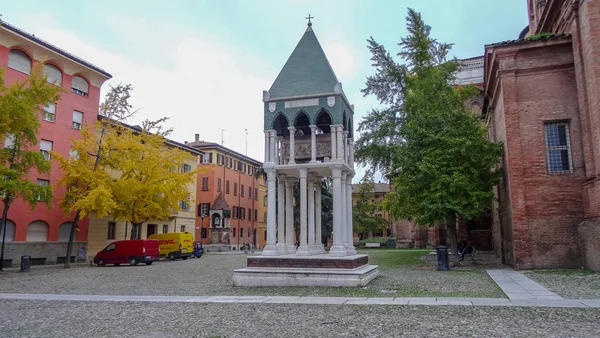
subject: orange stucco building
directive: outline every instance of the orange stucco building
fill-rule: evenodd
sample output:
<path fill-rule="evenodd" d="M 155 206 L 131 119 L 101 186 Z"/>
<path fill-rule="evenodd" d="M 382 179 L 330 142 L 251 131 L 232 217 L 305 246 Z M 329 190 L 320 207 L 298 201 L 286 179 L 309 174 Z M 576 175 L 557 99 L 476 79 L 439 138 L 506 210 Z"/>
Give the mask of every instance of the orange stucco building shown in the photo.
<path fill-rule="evenodd" d="M 207 166 L 212 170 L 199 173 L 197 178 L 196 209 L 196 239 L 207 245 L 216 245 L 218 250 L 237 250 L 245 244 L 251 244 L 255 247 L 263 248 L 266 236 L 266 188 L 263 177 L 257 179 L 253 176 L 261 165 L 261 162 L 244 155 L 218 144 L 198 140 L 200 135 L 196 135 L 195 141 L 187 143 L 188 146 L 196 148 L 205 152 L 202 165 Z"/>

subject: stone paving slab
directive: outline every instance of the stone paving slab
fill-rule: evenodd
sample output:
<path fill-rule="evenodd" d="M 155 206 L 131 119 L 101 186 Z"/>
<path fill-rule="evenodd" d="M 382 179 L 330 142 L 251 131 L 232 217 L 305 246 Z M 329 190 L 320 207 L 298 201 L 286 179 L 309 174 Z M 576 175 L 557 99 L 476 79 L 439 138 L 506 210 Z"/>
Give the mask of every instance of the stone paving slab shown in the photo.
<path fill-rule="evenodd" d="M 552 300 L 561 299 L 563 298 L 554 293 L 517 271 L 511 270 L 486 270 L 488 274 L 507 296 L 510 300 L 527 300 L 531 299 L 546 300 Z"/>
<path fill-rule="evenodd" d="M 492 298 L 463 298 L 441 297 L 415 297 L 377 298 L 355 297 L 309 297 L 287 296 L 122 296 L 88 295 L 50 294 L 16 294 L 0 293 L 0 300 L 9 300 L 68 301 L 93 302 L 175 302 L 185 303 L 189 302 L 202 303 L 234 303 L 277 304 L 308 304 L 331 305 L 378 305 L 431 306 L 478 306 L 501 307 L 541 307 L 564 308 L 600 308 L 600 299 L 578 300 L 557 298 L 559 299 L 514 299 Z"/>

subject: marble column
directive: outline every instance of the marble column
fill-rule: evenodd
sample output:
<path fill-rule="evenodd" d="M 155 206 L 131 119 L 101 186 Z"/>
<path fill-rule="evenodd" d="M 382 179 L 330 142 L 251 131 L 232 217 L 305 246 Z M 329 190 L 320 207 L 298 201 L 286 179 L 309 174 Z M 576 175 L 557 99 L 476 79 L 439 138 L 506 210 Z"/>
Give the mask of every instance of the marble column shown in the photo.
<path fill-rule="evenodd" d="M 347 175 L 346 171 L 342 171 L 341 186 L 341 212 L 342 226 L 341 233 L 342 239 L 341 241 L 345 248 L 348 246 L 347 239 L 347 215 L 346 211 L 347 207 L 346 200 L 346 179 Z"/>
<path fill-rule="evenodd" d="M 271 151 L 273 162 L 277 162 L 277 137 L 276 132 L 274 129 L 271 133 L 271 137 L 272 143 L 271 141 L 272 147 Z"/>
<path fill-rule="evenodd" d="M 337 143 L 336 138 L 337 134 L 336 129 L 337 131 L 337 126 L 333 125 L 330 126 L 331 140 L 331 160 L 333 160 L 337 159 Z"/>
<path fill-rule="evenodd" d="M 301 168 L 303 169 L 299 169 L 300 185 L 300 245 L 297 251 L 297 255 L 309 255 L 307 241 L 307 173 L 308 173 L 306 168 Z"/>
<path fill-rule="evenodd" d="M 288 164 L 295 164 L 295 127 L 291 126 L 292 127 L 288 127 L 289 132 L 290 136 L 290 149 L 289 160 Z"/>
<path fill-rule="evenodd" d="M 322 241 L 322 200 L 321 202 L 322 194 L 322 188 L 321 184 L 323 178 L 317 175 L 315 185 L 316 189 L 315 194 L 315 215 L 316 235 L 315 233 L 316 241 L 316 247 L 318 252 L 324 253 L 324 247 Z"/>
<path fill-rule="evenodd" d="M 277 184 L 277 242 L 276 247 L 278 254 L 286 254 L 285 235 L 285 222 L 284 205 L 285 201 L 284 194 L 284 185 L 285 175 L 278 175 Z"/>
<path fill-rule="evenodd" d="M 314 176 L 310 174 L 308 181 L 307 194 L 308 192 L 308 214 L 307 212 L 308 220 L 308 241 L 309 251 L 313 252 L 316 244 L 315 239 L 315 205 L 314 182 Z"/>
<path fill-rule="evenodd" d="M 349 150 L 348 152 L 349 160 L 348 162 L 350 167 L 354 170 L 354 150 L 353 139 L 351 138 L 349 138 L 349 144 L 348 142 Z"/>
<path fill-rule="evenodd" d="M 264 162 L 268 162 L 270 161 L 269 154 L 269 139 L 270 131 L 266 130 L 264 131 L 265 137 L 264 154 L 264 158 L 265 158 Z"/>
<path fill-rule="evenodd" d="M 342 226 L 341 211 L 342 194 L 341 193 L 341 179 L 342 173 L 341 169 L 337 168 L 332 168 L 333 190 L 333 244 L 330 250 L 330 256 L 339 257 L 346 256 L 346 250 L 342 243 L 341 230 Z"/>
<path fill-rule="evenodd" d="M 343 127 L 339 124 L 336 129 L 336 133 L 337 147 L 336 145 L 337 151 L 337 158 L 339 161 L 343 161 L 343 152 L 344 148 L 343 143 Z"/>
<path fill-rule="evenodd" d="M 310 125 L 311 133 L 311 163 L 316 163 L 316 134 L 317 126 L 315 125 Z"/>
<path fill-rule="evenodd" d="M 292 254 L 296 252 L 294 230 L 293 195 L 293 191 L 295 183 L 295 178 L 287 178 L 285 181 L 285 188 L 286 192 L 285 201 L 286 205 L 285 216 L 286 220 L 285 221 L 285 235 L 286 251 L 288 254 Z"/>
<path fill-rule="evenodd" d="M 349 156 L 348 155 L 348 131 L 344 131 L 343 134 L 344 143 L 343 141 L 344 146 L 343 155 L 344 162 L 348 163 Z"/>
<path fill-rule="evenodd" d="M 275 173 L 270 169 L 267 173 L 267 238 L 267 242 L 265 247 L 263 250 L 262 255 L 269 256 L 276 256 L 278 253 L 276 247 L 276 212 L 275 214 L 276 206 L 276 180 Z"/>
<path fill-rule="evenodd" d="M 268 146 L 269 162 L 273 162 L 274 164 L 275 160 L 273 151 L 274 147 L 274 141 L 273 132 L 274 131 L 270 130 L 268 132 Z"/>
<path fill-rule="evenodd" d="M 352 210 L 353 206 L 352 201 L 352 179 L 354 175 L 348 174 L 346 178 L 346 213 L 347 231 L 346 233 L 348 237 L 347 239 L 348 247 L 348 254 L 352 255 L 357 254 L 356 250 L 353 243 L 353 221 L 352 214 L 353 216 Z"/>

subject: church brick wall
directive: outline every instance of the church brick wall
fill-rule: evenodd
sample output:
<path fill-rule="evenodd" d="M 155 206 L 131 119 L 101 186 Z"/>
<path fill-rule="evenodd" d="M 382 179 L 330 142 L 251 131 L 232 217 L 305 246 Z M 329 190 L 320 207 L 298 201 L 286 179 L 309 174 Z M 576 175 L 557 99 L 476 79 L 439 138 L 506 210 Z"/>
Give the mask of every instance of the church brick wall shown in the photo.
<path fill-rule="evenodd" d="M 493 111 L 495 132 L 499 141 L 504 134 L 505 154 L 505 180 L 510 187 L 499 187 L 501 197 L 500 218 L 512 221 L 512 247 L 514 262 L 510 256 L 510 238 L 504 242 L 506 262 L 518 269 L 560 267 L 576 267 L 580 264 L 577 226 L 583 219 L 583 204 L 582 185 L 584 180 L 582 140 L 577 105 L 577 95 L 570 41 L 547 42 L 501 47 L 504 54 L 497 59 L 500 69 L 500 91 Z M 569 121 L 573 172 L 565 174 L 548 174 L 544 122 Z M 500 224 L 504 233 L 511 232 L 511 224 Z"/>

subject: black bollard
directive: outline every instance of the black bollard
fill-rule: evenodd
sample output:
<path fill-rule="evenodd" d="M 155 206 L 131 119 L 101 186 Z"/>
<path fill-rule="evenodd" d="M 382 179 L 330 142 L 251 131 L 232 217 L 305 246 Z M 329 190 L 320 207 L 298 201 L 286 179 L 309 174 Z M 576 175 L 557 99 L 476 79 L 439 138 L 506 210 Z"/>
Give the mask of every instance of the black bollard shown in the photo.
<path fill-rule="evenodd" d="M 448 251 L 446 246 L 439 246 L 436 248 L 437 252 L 438 267 L 437 270 L 439 271 L 443 271 L 450 270 L 449 265 L 449 258 Z"/>

